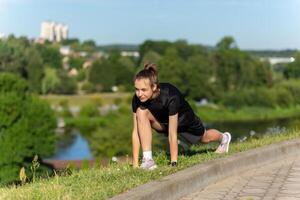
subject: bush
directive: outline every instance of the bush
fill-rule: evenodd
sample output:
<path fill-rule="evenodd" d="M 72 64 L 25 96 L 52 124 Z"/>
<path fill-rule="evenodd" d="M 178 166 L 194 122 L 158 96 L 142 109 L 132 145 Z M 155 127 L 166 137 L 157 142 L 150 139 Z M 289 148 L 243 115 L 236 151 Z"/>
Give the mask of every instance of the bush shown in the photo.
<path fill-rule="evenodd" d="M 288 107 L 294 104 L 294 99 L 290 91 L 289 92 L 286 88 L 280 87 L 276 88 L 273 88 L 275 94 L 276 92 L 276 104 L 281 107 Z"/>
<path fill-rule="evenodd" d="M 97 106 L 93 104 L 87 104 L 83 106 L 82 106 L 80 110 L 80 114 L 78 114 L 82 117 L 95 117 L 99 116 L 99 111 Z"/>
<path fill-rule="evenodd" d="M 61 112 L 60 110 L 59 116 L 65 118 L 72 117 L 72 113 L 71 113 L 69 104 L 68 100 L 64 99 L 59 102 L 59 106 L 61 107 Z"/>
<path fill-rule="evenodd" d="M 95 91 L 94 86 L 93 84 L 89 82 L 86 82 L 82 84 L 81 89 L 83 91 L 86 93 L 93 93 Z"/>
<path fill-rule="evenodd" d="M 274 90 L 271 90 L 267 88 L 252 88 L 250 89 L 246 89 L 233 92 L 230 92 L 225 95 L 223 99 L 223 104 L 227 106 L 238 107 L 238 108 L 246 106 L 268 107 L 276 107 L 276 94 Z"/>
<path fill-rule="evenodd" d="M 32 96 L 28 93 L 28 88 L 26 82 L 17 76 L 11 74 L 3 73 L 0 76 L 1 89 L 0 93 L 0 150 L 1 154 L 0 159 L 0 184 L 6 184 L 18 180 L 18 173 L 22 166 L 27 166 L 36 153 L 40 156 L 48 156 L 54 153 L 55 146 L 55 139 L 54 130 L 56 126 L 56 122 L 54 114 L 49 105 L 36 97 Z"/>
<path fill-rule="evenodd" d="M 295 105 L 296 104 L 300 104 L 300 80 L 287 80 L 289 81 L 285 81 L 281 83 L 280 83 L 278 87 L 281 87 L 289 91 L 289 92 L 292 96 L 294 100 Z"/>

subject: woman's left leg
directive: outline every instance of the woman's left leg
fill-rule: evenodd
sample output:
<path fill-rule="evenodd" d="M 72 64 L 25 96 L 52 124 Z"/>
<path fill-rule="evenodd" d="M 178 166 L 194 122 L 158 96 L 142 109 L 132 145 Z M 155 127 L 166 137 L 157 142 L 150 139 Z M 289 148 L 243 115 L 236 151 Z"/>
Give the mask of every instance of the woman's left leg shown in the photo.
<path fill-rule="evenodd" d="M 205 132 L 203 136 L 202 135 L 201 142 L 203 143 L 216 142 L 220 142 L 220 144 L 216 150 L 215 152 L 218 153 L 227 153 L 229 149 L 229 145 L 231 140 L 231 134 L 227 132 L 223 133 L 215 129 L 210 129 L 206 131 Z"/>
<path fill-rule="evenodd" d="M 207 129 L 201 138 L 201 142 L 206 144 L 212 142 L 217 142 L 215 141 L 220 142 L 222 140 L 223 136 L 223 134 L 219 131 L 215 129 L 209 129 L 208 131 Z"/>

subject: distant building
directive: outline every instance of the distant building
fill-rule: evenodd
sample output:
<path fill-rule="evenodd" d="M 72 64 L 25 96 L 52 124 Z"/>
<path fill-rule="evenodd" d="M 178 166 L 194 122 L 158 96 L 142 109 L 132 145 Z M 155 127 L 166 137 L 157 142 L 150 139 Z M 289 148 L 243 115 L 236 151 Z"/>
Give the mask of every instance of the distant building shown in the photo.
<path fill-rule="evenodd" d="M 59 51 L 61 52 L 59 53 L 65 56 L 69 56 L 72 52 L 70 46 L 63 46 L 59 48 L 61 49 Z"/>
<path fill-rule="evenodd" d="M 266 60 L 270 62 L 271 65 L 279 64 L 279 63 L 281 64 L 286 63 L 290 63 L 295 61 L 295 58 L 293 57 L 262 57 L 261 59 L 262 61 L 266 61 Z"/>
<path fill-rule="evenodd" d="M 133 57 L 138 58 L 140 55 L 138 51 L 122 51 L 121 54 L 121 56 L 128 57 Z"/>
<path fill-rule="evenodd" d="M 6 37 L 6 35 L 5 34 L 0 32 L 0 40 L 7 38 Z"/>
<path fill-rule="evenodd" d="M 51 22 L 45 21 L 47 22 L 42 22 L 41 27 L 41 29 L 40 38 L 51 41 L 51 42 L 56 41 L 54 42 L 59 42 L 63 40 L 68 39 L 68 33 L 69 29 L 68 26 L 64 25 L 60 23 Z"/>

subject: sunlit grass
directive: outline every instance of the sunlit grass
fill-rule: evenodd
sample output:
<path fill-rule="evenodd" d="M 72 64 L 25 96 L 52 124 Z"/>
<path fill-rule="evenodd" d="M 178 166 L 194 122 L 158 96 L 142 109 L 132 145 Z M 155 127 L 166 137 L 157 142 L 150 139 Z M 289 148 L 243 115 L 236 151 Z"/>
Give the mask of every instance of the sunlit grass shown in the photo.
<path fill-rule="evenodd" d="M 299 117 L 300 115 L 300 107 L 298 104 L 297 106 L 293 106 L 288 108 L 281 108 L 279 107 L 275 108 L 253 107 L 246 107 L 238 109 L 234 109 L 226 108 L 221 106 L 217 106 L 213 107 L 207 106 L 198 107 L 197 109 L 197 113 L 201 118 L 203 121 L 208 122 L 237 121 L 255 121 L 264 120 L 283 119 L 295 117 Z"/>
<path fill-rule="evenodd" d="M 132 93 L 99 93 L 95 94 L 77 95 L 46 95 L 40 96 L 41 98 L 46 100 L 47 101 L 52 105 L 56 106 L 60 104 L 61 102 L 66 101 L 68 102 L 69 106 L 78 106 L 80 107 L 87 104 L 88 103 L 92 103 L 99 102 L 103 104 L 113 104 L 116 99 L 121 99 L 126 100 L 126 99 L 131 97 Z"/>
<path fill-rule="evenodd" d="M 169 158 L 165 152 L 156 153 L 155 160 L 159 167 L 153 171 L 145 171 L 138 169 L 132 169 L 128 162 L 121 164 L 112 164 L 104 168 L 96 168 L 87 170 L 75 171 L 69 176 L 55 176 L 55 177 L 43 180 L 38 180 L 34 183 L 28 183 L 20 187 L 8 187 L 0 188 L 0 199 L 105 199 L 147 182 L 154 180 L 191 166 L 234 154 L 240 152 L 260 147 L 282 141 L 286 140 L 295 139 L 300 137 L 300 132 L 295 130 L 277 134 L 273 134 L 257 138 L 251 138 L 243 142 L 236 142 L 231 145 L 230 153 L 225 155 L 216 154 L 212 152 L 217 144 L 193 146 L 191 152 L 187 154 L 179 156 L 179 164 L 177 168 L 169 167 L 168 164 Z"/>

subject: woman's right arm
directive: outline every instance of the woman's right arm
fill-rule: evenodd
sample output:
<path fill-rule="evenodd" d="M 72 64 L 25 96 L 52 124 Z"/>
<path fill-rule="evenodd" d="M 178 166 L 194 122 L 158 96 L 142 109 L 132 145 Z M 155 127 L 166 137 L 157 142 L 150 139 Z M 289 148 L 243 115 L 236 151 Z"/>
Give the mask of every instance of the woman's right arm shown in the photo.
<path fill-rule="evenodd" d="M 132 140 L 132 163 L 134 168 L 137 168 L 139 165 L 138 160 L 139 156 L 140 142 L 138 134 L 137 122 L 136 117 L 136 113 L 133 113 L 133 123 Z"/>

